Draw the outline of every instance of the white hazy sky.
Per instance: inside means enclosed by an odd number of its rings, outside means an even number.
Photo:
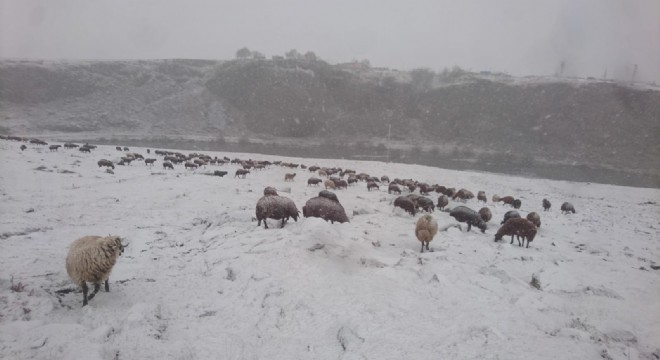
[[[418,0],[404,1],[382,0],[341,0],[323,1],[301,0],[181,0],[0,0],[0,58],[69,59],[135,59],[180,58],[231,59],[242,46],[270,55],[280,55],[293,48],[301,52],[312,51],[331,63],[367,59],[374,65],[405,69],[428,67],[437,71],[457,64],[464,69],[502,71],[517,75],[551,75],[559,69],[559,64],[565,60],[565,75],[601,77],[606,71],[609,78],[630,79],[634,65],[638,65],[638,80],[660,82],[660,0]]]

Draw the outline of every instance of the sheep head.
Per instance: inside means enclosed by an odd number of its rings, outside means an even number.
[[[110,248],[114,250],[118,250],[119,255],[121,255],[126,247],[129,245],[127,244],[122,244],[121,239],[119,236],[114,236],[110,235],[106,238],[110,240],[109,243]]]

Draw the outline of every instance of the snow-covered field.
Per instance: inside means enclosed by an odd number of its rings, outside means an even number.
[[[21,153],[20,143],[0,141],[1,167],[0,182],[0,359],[613,359],[659,359],[660,349],[660,270],[652,270],[660,256],[660,190],[533,179],[379,162],[296,159],[263,155],[204,152],[208,155],[299,162],[308,165],[347,167],[374,175],[413,179],[493,194],[521,197],[523,215],[533,210],[542,215],[542,227],[528,249],[492,240],[507,206],[488,202],[494,216],[485,234],[451,228],[436,235],[430,251],[422,254],[414,233],[415,218],[392,208],[393,196],[385,190],[368,192],[364,183],[336,192],[352,222],[333,225],[316,218],[302,218],[279,229],[277,221],[269,221],[270,229],[256,226],[255,205],[267,185],[294,200],[299,209],[322,189],[307,187],[308,170],[297,169],[295,183],[284,182],[284,174],[293,170],[275,166],[249,174],[246,179],[234,178],[235,165],[187,171],[181,166],[163,172],[161,156],[153,169],[140,162],[116,168],[113,176],[95,164],[101,157],[117,161],[121,153],[105,145],[89,154],[64,149],[54,152],[32,144]],[[69,244],[81,236],[117,234],[130,244],[111,272],[109,293],[102,291],[82,309],[82,295],[68,277],[64,264]],[[558,208],[563,201],[573,202],[578,213],[563,216]],[[441,227],[455,222],[446,212],[433,213]],[[230,171],[224,178],[202,175],[217,168]],[[554,204],[550,212],[542,212],[541,201],[545,196]],[[540,290],[529,285],[534,273],[540,281]],[[474,199],[465,204],[475,210],[483,206]],[[146,149],[130,149],[146,155]]]

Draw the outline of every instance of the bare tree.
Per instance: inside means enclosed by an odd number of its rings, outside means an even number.
[[[430,90],[432,87],[435,74],[433,70],[426,68],[418,68],[411,71],[411,83],[413,90],[422,92]]]
[[[288,59],[296,59],[300,58],[300,55],[296,49],[292,49],[285,53],[285,57]]]
[[[252,53],[252,57],[253,59],[262,60],[266,58],[266,56],[262,53],[258,51],[253,51]]]
[[[246,59],[252,56],[252,52],[246,47],[243,47],[237,51],[236,56],[239,59]]]
[[[311,51],[309,51],[304,54],[304,58],[308,61],[317,61],[318,59],[315,53]]]

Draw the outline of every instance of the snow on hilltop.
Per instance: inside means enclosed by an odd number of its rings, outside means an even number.
[[[246,179],[233,178],[238,165],[225,165],[226,177],[203,175],[221,167],[163,170],[161,156],[152,169],[141,162],[116,167],[114,176],[95,164],[101,158],[117,161],[122,154],[109,146],[100,146],[90,154],[64,149],[54,152],[33,144],[21,153],[16,142],[0,141],[2,159],[0,223],[0,358],[13,359],[211,359],[448,359],[652,359],[660,357],[657,296],[660,288],[660,272],[653,269],[660,254],[658,223],[660,190],[533,179],[379,162],[297,159],[254,154],[205,153],[210,155],[346,167],[380,176],[408,178],[494,194],[514,195],[522,200],[521,214],[536,210],[543,220],[537,236],[528,249],[492,240],[504,213],[511,208],[488,202],[494,216],[485,234],[452,228],[440,232],[431,243],[431,251],[421,254],[413,231],[416,218],[392,208],[393,196],[382,190],[368,192],[364,183],[336,192],[350,218],[350,223],[331,224],[315,218],[302,218],[279,229],[277,221],[270,220],[271,230],[256,226],[254,207],[265,186],[273,186],[301,207],[321,189],[306,186],[307,170],[298,169],[294,183],[284,181],[284,174],[293,170],[275,166],[248,174]],[[110,276],[111,293],[101,292],[83,309],[81,295],[65,273],[65,259],[70,243],[81,236],[118,234],[129,244]],[[434,215],[441,228],[454,223],[447,213],[436,211]],[[574,203],[577,214],[561,215],[559,207],[564,200]],[[542,212],[541,199],[548,198],[553,204],[550,212]],[[472,199],[465,204],[475,210],[483,206]],[[540,290],[530,285],[533,274],[540,281]]]

